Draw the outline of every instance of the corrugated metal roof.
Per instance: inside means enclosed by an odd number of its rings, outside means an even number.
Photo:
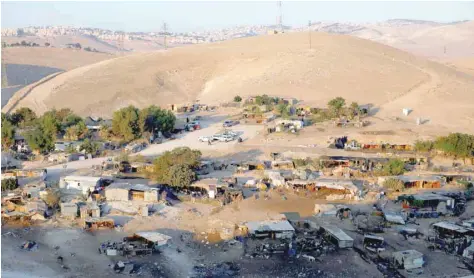
[[[404,225],[405,223],[405,221],[402,216],[396,213],[392,212],[384,211],[384,216],[387,222],[388,221],[394,223],[396,223]]]
[[[91,182],[97,182],[101,180],[102,179],[101,177],[83,176],[67,176],[63,179],[66,181],[74,181]]]
[[[464,233],[468,231],[464,228],[453,223],[443,221],[441,222],[440,222],[433,224],[433,226],[450,230],[455,231],[460,233]]]
[[[406,260],[412,260],[418,258],[423,257],[423,254],[420,252],[416,250],[407,250],[403,251],[399,251],[391,254],[395,257],[401,257],[405,259]]]
[[[147,239],[146,240],[156,243],[156,242],[165,241],[166,241],[172,238],[171,237],[167,235],[162,234],[157,232],[138,232],[134,235]]]
[[[253,233],[259,231],[295,231],[295,230],[290,223],[286,220],[281,220],[283,221],[257,221],[247,222],[246,225],[251,233]]]
[[[353,239],[342,230],[339,228],[335,226],[329,225],[325,225],[321,226],[324,230],[331,234],[335,237],[341,240],[353,241]]]

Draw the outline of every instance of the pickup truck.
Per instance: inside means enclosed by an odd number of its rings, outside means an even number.
[[[228,142],[234,140],[235,138],[234,136],[222,134],[218,134],[213,136],[214,140],[217,140],[221,142]]]

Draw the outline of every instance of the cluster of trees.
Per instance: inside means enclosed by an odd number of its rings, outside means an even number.
[[[90,135],[83,119],[67,108],[58,110],[54,109],[46,112],[39,118],[30,108],[20,108],[12,114],[8,116],[2,113],[2,148],[8,148],[13,145],[15,132],[17,128],[26,129],[25,138],[31,149],[43,153],[49,152],[54,149],[54,143],[59,132],[65,134],[66,139],[74,140],[83,139]]]
[[[82,47],[80,43],[73,43],[72,44],[68,44],[66,45],[70,48],[82,49]]]
[[[327,109],[316,108],[312,108],[310,112],[314,115],[313,118],[313,122],[321,122],[344,116],[350,119],[363,115],[365,113],[360,108],[359,104],[357,102],[353,102],[348,106],[346,106],[346,100],[341,97],[336,97],[328,102]]]
[[[447,136],[441,136],[437,138],[433,141],[428,140],[426,141],[416,141],[414,147],[416,151],[426,152],[430,152],[434,150],[438,151],[448,156],[452,157],[456,159],[464,159],[464,163],[466,159],[474,159],[474,136],[472,135],[460,133],[452,133]]]
[[[2,47],[16,47],[20,46],[27,47],[39,47],[40,45],[36,43],[32,42],[27,42],[23,40],[23,41],[10,44],[8,44],[4,42],[2,43]]]
[[[173,131],[176,119],[175,115],[169,110],[162,109],[153,105],[141,110],[133,106],[126,107],[114,112],[112,122],[112,127],[111,131],[113,135],[118,137],[128,142],[141,137],[147,133],[154,133],[155,131],[168,132]]]
[[[85,47],[84,50],[90,52],[99,52],[97,49],[93,48],[93,49],[90,47]]]
[[[198,178],[195,171],[199,164],[202,153],[198,150],[192,150],[187,147],[181,147],[166,152],[155,160],[153,163],[154,165],[153,178],[159,183],[175,186],[188,186]]]

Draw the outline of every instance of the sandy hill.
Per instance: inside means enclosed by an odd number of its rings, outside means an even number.
[[[42,46],[49,42],[51,46],[59,48],[66,48],[68,44],[74,44],[78,43],[81,44],[82,48],[90,47],[92,49],[96,49],[101,52],[112,53],[118,52],[118,48],[114,45],[98,39],[96,37],[84,35],[63,35],[59,36],[53,36],[48,38],[41,36],[34,36],[12,37],[2,37],[2,41],[6,42],[8,44],[17,43],[21,43],[21,41],[36,43]]]
[[[474,57],[474,21],[469,21],[449,23],[443,23],[414,20],[398,19],[396,20],[390,20],[378,23],[358,24],[330,22],[317,22],[313,24],[311,28],[318,31],[342,34],[348,34],[362,38],[371,40],[395,47],[418,55],[433,58],[445,58]]]
[[[289,33],[281,35],[255,37],[205,45],[178,48],[162,52],[131,55],[104,61],[64,73],[34,88],[16,107],[28,106],[40,113],[50,108],[69,107],[82,115],[110,116],[115,109],[131,104],[142,107],[152,104],[164,106],[188,102],[198,99],[204,104],[230,100],[236,95],[244,96],[262,94],[281,96],[292,96],[318,106],[325,106],[328,100],[336,96],[341,96],[351,101],[375,104],[381,117],[399,116],[402,107],[414,108],[413,116],[427,117],[433,123],[451,126],[473,125],[474,113],[473,77],[437,63],[426,60],[387,46],[350,36],[313,33],[311,50],[308,44],[308,33]],[[13,108],[13,101],[4,108],[8,111]],[[449,115],[441,115],[439,111],[450,111]],[[16,101],[21,97],[15,96]]]
[[[41,66],[61,69],[64,70],[69,70],[86,65],[95,63],[115,57],[110,54],[89,52],[85,51],[61,48],[39,47],[9,47],[2,49],[2,56],[5,64],[17,64]]]
[[[470,57],[472,58],[452,59],[446,61],[442,61],[444,62],[449,66],[450,66],[457,70],[465,72],[474,76],[474,57]]]

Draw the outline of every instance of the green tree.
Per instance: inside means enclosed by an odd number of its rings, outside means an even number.
[[[242,97],[241,97],[237,95],[237,96],[234,97],[234,102],[238,102],[238,103],[242,101]]]
[[[38,123],[42,131],[46,133],[53,138],[53,141],[55,139],[59,131],[61,131],[61,122],[58,118],[56,112],[57,111],[53,109],[44,113],[39,119]]]
[[[172,185],[173,186],[179,186],[183,187],[184,186],[189,186],[192,182],[196,180],[196,174],[188,165],[182,164],[178,164],[170,167],[168,171],[168,184]]]
[[[133,106],[129,106],[114,112],[112,122],[112,132],[117,136],[122,137],[126,141],[131,141],[135,139],[140,137],[141,133],[140,131],[139,116],[140,110]]]
[[[349,109],[351,116],[356,116],[360,114],[359,104],[356,102],[352,102],[350,105]]]
[[[139,113],[139,121],[140,129],[141,133],[148,132],[152,133],[155,131],[168,132],[173,130],[175,124],[176,118],[174,114],[171,111],[162,109],[154,105],[143,109]]]
[[[157,182],[167,184],[171,184],[171,178],[172,176],[170,170],[173,166],[183,166],[180,168],[174,168],[174,170],[187,168],[194,172],[194,171],[199,164],[201,156],[201,152],[197,150],[192,150],[187,147],[180,147],[164,153],[153,162],[154,166],[153,177]]]
[[[92,140],[86,139],[85,139],[83,143],[80,146],[80,151],[84,151],[86,154],[90,154],[94,155],[98,152],[99,148],[99,145],[95,142],[90,141]]]
[[[7,149],[13,146],[14,142],[15,128],[14,126],[4,113],[2,113],[1,116],[1,143],[2,149]]]
[[[35,124],[35,120],[37,119],[35,112],[31,110],[32,109],[26,107],[22,107],[22,108],[17,109],[11,116],[12,123],[16,126],[23,127],[31,126]]]
[[[341,97],[336,97],[328,102],[328,106],[338,117],[340,114],[341,109],[345,106],[345,99]]]
[[[290,115],[289,110],[289,105],[285,103],[281,103],[277,105],[276,110],[279,115],[283,118],[285,119],[289,118]]]
[[[403,183],[401,180],[392,178],[388,178],[390,179],[385,180],[383,184],[383,187],[389,190],[394,191],[403,191],[405,188]]]
[[[66,129],[65,138],[69,140],[78,140],[83,139],[88,135],[89,131],[87,128],[87,127],[84,122],[84,121],[81,120],[81,121],[74,125],[70,126]]]
[[[50,133],[44,132],[41,127],[37,127],[31,131],[27,132],[25,138],[28,144],[32,150],[34,150],[38,151],[42,153],[46,153],[53,150],[54,148],[54,139],[51,135]]]

